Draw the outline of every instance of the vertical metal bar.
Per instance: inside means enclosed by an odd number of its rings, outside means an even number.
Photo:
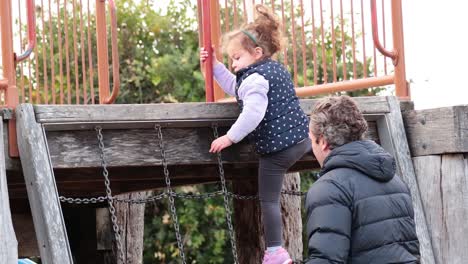
[[[4,94],[6,106],[9,108],[15,108],[19,103],[18,91],[16,85],[16,79],[14,59],[12,26],[11,1],[4,1],[0,10],[0,20],[1,28],[0,32],[1,36],[3,76],[8,80],[7,87]],[[17,144],[16,129],[16,119],[9,120],[8,129],[9,152],[10,156],[17,157],[19,156]]]
[[[49,26],[49,41],[50,47],[49,52],[51,67],[51,89],[52,103],[54,104],[56,103],[55,90],[55,72],[54,51],[54,37],[52,23],[52,15],[51,0],[48,0],[48,4],[49,20],[48,22]]]
[[[60,19],[61,21],[60,10],[60,0],[57,0],[57,23],[58,29],[57,33],[58,37],[59,60],[59,79],[60,85],[59,96],[59,100],[60,104],[64,104],[64,100],[63,81],[63,64],[62,43],[62,33]],[[66,13],[66,9],[64,9],[65,11]]]
[[[76,7],[76,0],[72,0],[72,4],[73,8],[72,7],[73,13],[73,40],[74,60],[74,64],[75,70],[74,68],[75,78],[75,104],[80,104],[80,98],[79,100],[80,92],[79,83],[78,62],[78,52],[77,41],[78,43],[77,36],[76,13],[77,12]],[[105,15],[105,11],[104,9],[104,13]]]
[[[342,65],[343,71],[343,80],[347,80],[347,74],[346,55],[346,49],[345,42],[346,42],[344,29],[344,25],[343,6],[343,0],[340,0],[340,11],[341,25],[341,29],[342,49],[342,61],[343,67]]]
[[[327,66],[327,61],[325,49],[325,38],[324,33],[325,27],[324,29],[323,10],[323,5],[322,0],[320,0],[320,13],[321,27],[321,31],[322,51],[322,57],[323,83],[328,83],[328,79]]]
[[[225,0],[225,33],[228,33],[230,29],[230,20],[229,13],[228,0]],[[232,62],[230,57],[228,55],[227,58],[228,68],[231,72],[232,70]]]
[[[301,14],[301,22],[302,28],[301,26],[302,42],[302,54],[303,70],[303,74],[304,84],[302,85],[308,86],[307,68],[306,57],[306,45],[304,27],[305,29],[304,20],[304,13],[303,0],[300,0]]]
[[[69,40],[68,23],[68,14],[67,1],[69,0],[64,0],[64,22],[65,30],[64,28],[65,33],[65,37],[66,61],[66,65],[67,85],[67,103],[71,105],[71,86],[70,65],[70,60],[69,43],[68,38]]]
[[[410,92],[407,85],[406,80],[405,66],[404,45],[403,25],[402,10],[402,0],[392,0],[392,15],[393,47],[397,54],[397,59],[395,67],[395,85],[396,95],[401,98],[405,98],[410,99]]]
[[[36,55],[34,56],[35,58],[35,69],[36,91],[35,90],[36,97],[36,101],[35,99],[36,104],[40,104],[41,102],[41,95],[40,97],[41,91],[41,86],[39,78],[39,66],[38,45],[36,45],[34,49],[34,51]],[[32,100],[31,103],[33,103]],[[37,39],[36,42],[37,44]]]
[[[101,0],[96,0],[96,34],[97,48],[98,70],[99,100],[100,104],[104,104],[110,93],[109,90],[109,84],[108,45],[107,35],[106,20],[106,16],[105,1]]]
[[[237,4],[237,0],[234,0],[233,3],[233,12],[234,20],[233,18],[234,24],[234,28],[237,28],[239,25],[238,17]]]
[[[29,78],[28,87],[28,103],[33,103],[33,88],[33,83],[32,79],[31,60],[32,62],[31,58],[28,62],[28,80]]]
[[[377,49],[375,44],[374,42],[373,48],[373,52],[374,68],[374,76],[376,77],[378,76],[377,65]],[[377,27],[379,26],[377,20],[375,26],[375,27],[379,28]]]
[[[317,55],[316,36],[315,17],[314,12],[314,0],[311,0],[311,4],[312,22],[312,33],[313,53],[313,63],[314,63],[313,67],[314,85],[318,84],[317,83],[318,74]]]
[[[354,5],[353,0],[350,0],[351,12],[351,18],[352,36],[352,47],[353,65],[353,79],[357,79],[356,58],[356,45],[355,36],[355,32],[354,23],[355,25],[354,18]]]
[[[205,64],[205,84],[206,102],[214,102],[213,83],[213,66],[212,64],[213,60],[212,55],[213,49],[212,51],[211,34],[211,25],[210,21],[211,11],[210,3],[203,1],[202,4],[202,12],[203,34],[203,45],[208,53],[208,57]]]
[[[297,67],[297,61],[296,42],[295,25],[294,6],[294,1],[292,0],[291,3],[291,20],[292,38],[293,58],[293,64],[294,80],[294,84],[296,88],[298,83],[298,79],[297,74],[298,76]]]
[[[282,19],[283,35],[286,36],[286,23],[284,9],[284,0],[281,0],[281,5]],[[288,61],[287,46],[286,44],[283,50],[283,57],[284,65],[286,66],[288,65]]]
[[[215,48],[216,58],[223,58],[219,48],[220,46],[221,31],[220,28],[220,12],[219,1],[217,0],[215,1],[210,1],[210,5],[211,5],[210,9],[212,15],[210,16],[211,32],[211,36],[212,44]],[[216,82],[213,82],[213,91],[214,101],[220,100],[225,97],[224,91],[222,89]],[[246,1],[244,0],[244,5]]]
[[[22,31],[23,25],[22,26],[21,2],[23,1],[18,1],[18,16],[19,32],[20,50],[22,53],[23,49],[23,35]],[[21,95],[20,93],[21,98],[21,102],[24,103],[25,101],[25,97],[24,80],[23,65],[23,61],[20,61],[17,66],[19,67],[20,75],[20,83]]]
[[[87,82],[86,59],[85,52],[86,52],[84,40],[83,16],[83,11],[82,13],[83,7],[82,0],[80,0],[80,44],[82,71],[81,69],[82,74],[83,90],[83,102],[86,106],[88,100],[87,91]]]
[[[249,22],[247,18],[247,11],[246,2],[245,2],[246,0],[241,1],[243,2],[243,11],[244,9],[243,15],[244,23],[248,23]]]
[[[91,33],[90,18],[91,14],[90,9],[90,0],[87,0],[87,13],[88,11],[87,18],[87,25],[88,54],[89,71],[90,77],[89,75],[90,84],[90,88],[91,104],[95,104],[95,100],[94,81],[94,74],[92,54],[91,39]]]
[[[332,57],[333,63],[332,61],[333,68],[332,66],[333,76],[333,82],[336,82],[337,80],[337,72],[336,59],[336,40],[334,24],[333,0],[330,0],[330,9],[331,13],[330,15],[331,21],[332,39]]]
[[[47,104],[49,103],[48,96],[49,92],[48,85],[47,63],[46,56],[46,48],[45,35],[44,37],[45,31],[44,11],[44,9],[43,0],[41,0],[41,5],[42,9],[41,9],[42,29],[42,33],[41,31],[42,37],[42,49],[43,55],[42,53],[43,65],[43,71],[44,77],[43,75],[44,81],[44,103]]]
[[[363,72],[364,78],[367,77],[367,63],[366,54],[365,41],[365,37],[364,14],[363,0],[361,0],[361,17],[362,35],[363,54]]]
[[[385,1],[383,0],[381,1],[382,5],[382,22],[383,38],[383,42],[384,48],[386,45],[386,34],[385,11]],[[384,56],[384,74],[387,75],[387,58],[388,57]]]

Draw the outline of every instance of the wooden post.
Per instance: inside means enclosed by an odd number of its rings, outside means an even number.
[[[258,200],[236,200],[234,202],[234,226],[236,234],[236,240],[238,253],[239,263],[261,263],[265,246],[263,235],[263,225],[260,208],[260,204]],[[257,195],[258,191],[257,170],[250,170],[248,173],[255,175],[251,181],[233,181],[233,192],[242,195]]]
[[[283,236],[284,246],[288,251],[293,260],[302,260],[303,251],[302,230],[301,197],[296,195],[290,195],[286,194],[281,197],[282,220],[283,226]],[[283,182],[283,190],[300,191],[300,174],[296,172],[297,173],[287,173]]]
[[[73,263],[72,256],[68,240],[54,176],[44,132],[40,124],[36,123],[34,110],[32,104],[23,104],[17,107],[16,118],[17,116],[18,143],[27,190],[40,252],[43,263],[58,264],[64,264]]]
[[[468,216],[468,156],[461,154],[448,154],[446,155],[433,155],[414,157],[413,160],[419,187],[425,191],[421,193],[422,199],[431,236],[436,263],[440,264],[444,263],[459,264],[465,263],[468,258],[468,251],[465,249],[468,244],[468,225],[466,220]]]
[[[119,252],[117,249],[116,243],[111,243],[114,236],[112,229],[112,224],[107,208],[100,208],[97,215],[101,219],[97,219],[98,250],[107,250],[104,254],[104,264],[141,264],[143,260],[143,251],[144,221],[145,204],[115,203],[115,205],[117,220],[121,234],[121,243],[123,247],[124,255],[123,263],[118,257]],[[123,199],[143,199],[149,196],[153,192],[135,192],[132,193],[117,195],[118,198]],[[114,249],[112,252],[112,246]]]
[[[397,173],[408,186],[410,190],[412,198],[415,214],[416,230],[420,244],[421,258],[421,262],[425,264],[432,264],[436,263],[430,238],[423,207],[422,205],[420,191],[418,186],[406,136],[401,113],[400,106],[396,97],[387,97],[390,111],[384,117],[377,120],[377,124],[381,145],[394,156],[398,168]]]
[[[7,181],[6,177],[5,162],[5,152],[4,150],[5,146],[3,140],[3,119],[4,118],[0,117],[0,183],[0,260],[2,260],[2,263],[9,264],[16,264],[18,261],[18,245],[17,241],[13,227],[10,209]]]

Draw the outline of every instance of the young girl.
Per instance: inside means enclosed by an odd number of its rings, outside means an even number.
[[[280,24],[272,12],[262,5],[256,5],[257,16],[255,21],[227,34],[224,38],[223,45],[228,55],[232,60],[232,67],[236,75],[229,72],[224,65],[213,56],[213,66],[214,78],[226,93],[235,96],[241,110],[239,117],[226,134],[212,142],[210,152],[216,153],[248,136],[260,157],[258,173],[259,191],[267,250],[266,249],[263,264],[282,264],[293,263],[288,253],[282,246],[282,221],[280,207],[280,196],[284,175],[291,166],[307,152],[311,151],[311,143],[308,137],[308,118],[300,107],[290,75],[284,66],[270,58],[281,49],[281,43]],[[208,53],[203,47],[200,53],[201,61],[205,63]]]

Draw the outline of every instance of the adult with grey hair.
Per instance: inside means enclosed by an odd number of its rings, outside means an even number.
[[[409,189],[395,172],[396,165],[393,157],[373,141],[364,139],[368,124],[354,101],[347,96],[325,98],[315,106],[311,114],[309,135],[312,141],[312,149],[317,160],[322,168],[318,179],[308,191],[306,199],[309,259],[306,264],[339,263],[359,264],[364,263],[420,263],[419,242],[416,234],[413,207]]]

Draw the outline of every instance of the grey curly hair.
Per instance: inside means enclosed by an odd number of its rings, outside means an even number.
[[[310,120],[310,132],[317,138],[323,136],[330,146],[330,150],[350,142],[364,139],[368,126],[366,121],[354,100],[348,96],[338,96],[336,97],[328,97],[321,100],[314,108],[311,113]]]

